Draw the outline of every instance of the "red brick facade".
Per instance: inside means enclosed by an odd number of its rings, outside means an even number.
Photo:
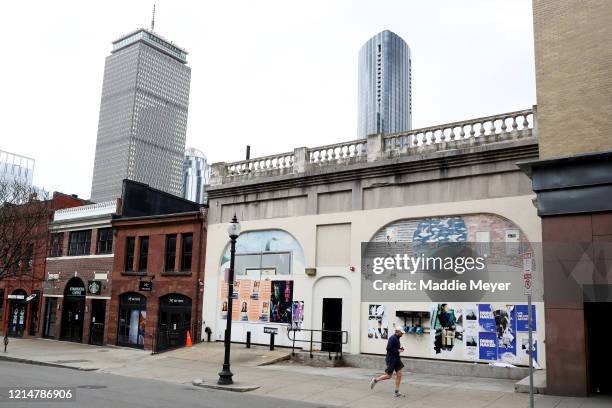
[[[40,226],[42,233],[40,234],[36,233],[37,236],[45,236],[44,241],[33,246],[34,250],[32,258],[32,270],[23,276],[11,277],[0,280],[0,333],[4,334],[8,327],[10,318],[11,304],[12,303],[8,296],[19,291],[27,296],[36,293],[37,295],[32,301],[27,303],[25,307],[23,334],[23,338],[39,336],[42,325],[42,310],[43,302],[41,298],[41,294],[43,290],[43,282],[45,278],[45,271],[46,259],[48,251],[47,230],[49,225],[45,224]],[[51,221],[55,210],[76,207],[89,203],[77,197],[55,192],[50,202],[48,221]]]
[[[112,291],[106,343],[111,344],[120,344],[118,336],[120,320],[121,299],[128,294],[144,296],[146,300],[146,318],[144,322],[144,344],[133,344],[149,350],[154,349],[160,330],[160,298],[170,294],[186,296],[191,300],[190,321],[184,323],[190,327],[190,336],[194,342],[199,340],[201,335],[201,324],[204,265],[206,241],[205,213],[194,212],[157,216],[117,219],[112,222],[115,233],[115,256],[112,271]],[[174,266],[166,270],[165,266],[167,235],[176,235],[176,256]],[[191,265],[181,272],[183,241],[187,235],[192,237]],[[135,273],[140,269],[140,242],[144,237],[148,237],[147,269]],[[133,264],[127,265],[127,238],[134,238]],[[152,286],[152,291],[140,291],[140,281],[149,282]]]

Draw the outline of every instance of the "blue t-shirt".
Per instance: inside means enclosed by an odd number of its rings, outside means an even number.
[[[399,338],[395,333],[389,337],[386,349],[386,363],[389,364],[396,361],[400,360],[400,348],[401,346]]]

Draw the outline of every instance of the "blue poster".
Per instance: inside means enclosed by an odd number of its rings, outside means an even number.
[[[479,332],[483,332],[496,333],[496,327],[495,318],[490,304],[478,304],[478,313],[479,311],[478,319],[480,328]]]
[[[497,360],[497,354],[496,333],[482,332],[479,335],[479,358],[482,360]]]
[[[498,351],[498,356],[500,360],[509,359],[513,359],[516,355],[516,315],[515,311],[516,307],[512,305],[508,305],[505,309],[497,310],[495,312],[495,317],[497,329]]]
[[[528,332],[528,305],[515,305],[516,310],[517,332]],[[535,305],[532,305],[532,326],[534,333],[536,330],[536,312]]]

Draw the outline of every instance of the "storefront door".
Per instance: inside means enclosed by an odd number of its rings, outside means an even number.
[[[100,299],[93,299],[91,303],[92,312],[91,313],[90,336],[90,344],[97,345],[103,345],[104,341],[105,315],[106,304],[106,300]]]
[[[14,337],[23,337],[26,325],[26,312],[27,308],[26,299],[26,294],[25,290],[19,289],[13,292],[9,297],[10,306],[9,309],[8,335]]]
[[[117,345],[140,348],[144,348],[144,342],[146,319],[146,311],[147,301],[145,297],[137,293],[127,293],[120,296],[120,303],[118,329]]]
[[[342,298],[323,298],[322,319],[322,324],[323,332],[321,337],[322,341],[321,350],[333,352],[339,351],[340,343],[343,336],[338,332],[341,330],[342,314]]]
[[[43,337],[50,338],[56,338],[56,318],[57,302],[57,298],[53,297],[54,298],[48,297],[45,303],[45,320],[43,331]]]
[[[85,287],[83,281],[79,278],[74,277],[68,283],[65,289],[62,309],[61,332],[60,339],[68,341],[81,342],[82,338],[85,304]]]
[[[160,312],[155,351],[163,351],[169,349],[185,346],[187,336],[187,332],[191,330],[191,314],[192,302],[190,298],[186,296],[178,294],[170,294],[160,298]]]

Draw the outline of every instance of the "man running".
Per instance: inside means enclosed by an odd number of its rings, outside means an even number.
[[[394,334],[389,337],[386,349],[386,363],[387,367],[384,375],[372,378],[370,382],[370,388],[373,389],[376,384],[380,381],[391,379],[394,371],[395,371],[396,375],[394,397],[401,397],[402,395],[399,390],[401,382],[403,363],[401,362],[400,353],[405,349],[401,346],[400,339],[405,332],[403,328],[397,327]]]

